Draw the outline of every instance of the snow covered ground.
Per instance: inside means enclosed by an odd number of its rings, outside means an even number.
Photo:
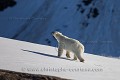
[[[0,69],[15,71],[20,72],[26,73],[39,74],[50,75],[64,78],[78,80],[82,79],[83,80],[119,80],[120,78],[120,59],[111,58],[100,56],[90,54],[86,53],[85,54],[84,56],[86,61],[84,63],[77,61],[73,61],[72,58],[68,59],[67,60],[64,53],[61,58],[58,58],[57,55],[57,48],[54,47],[37,44],[35,44],[27,42],[14,40],[0,37]],[[71,54],[72,56],[70,57],[73,57],[73,55]],[[65,51],[64,52],[65,54]]]

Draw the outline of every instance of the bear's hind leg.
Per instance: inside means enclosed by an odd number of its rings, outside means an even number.
[[[80,56],[78,56],[78,59],[81,61],[79,62],[84,62],[84,59]]]
[[[70,52],[68,51],[66,51],[66,57],[69,58],[70,58]]]
[[[76,53],[77,58],[81,61],[79,62],[84,62],[84,59],[82,58],[80,53]]]
[[[77,58],[75,54],[74,55],[74,59],[72,60],[77,60]]]

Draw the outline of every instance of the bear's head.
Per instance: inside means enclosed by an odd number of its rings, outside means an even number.
[[[53,35],[56,40],[57,38],[58,43],[60,39],[59,39],[62,34],[63,33],[61,33],[57,31],[53,32],[52,31],[52,35]]]

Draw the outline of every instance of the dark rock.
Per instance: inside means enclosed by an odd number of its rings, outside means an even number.
[[[94,8],[92,13],[92,17],[95,18],[99,15],[98,9],[96,8]]]
[[[80,5],[82,4],[77,4],[77,11],[79,11],[82,6]]]
[[[7,8],[10,7],[12,7],[16,5],[16,1],[14,0],[0,0],[0,11],[2,11]]]
[[[83,0],[82,3],[83,1],[84,5],[89,6],[87,5],[91,4],[92,0]]]

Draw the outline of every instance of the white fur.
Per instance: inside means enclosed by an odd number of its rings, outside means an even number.
[[[57,40],[58,42],[58,56],[60,57],[62,55],[63,51],[64,48],[67,52],[66,55],[69,59],[70,58],[70,54],[68,53],[73,52],[74,54],[74,60],[78,59],[77,58],[82,62],[84,62],[84,58],[83,60],[82,55],[84,52],[84,47],[79,41],[68,37],[63,35],[62,33],[58,32],[54,32],[53,35]]]

